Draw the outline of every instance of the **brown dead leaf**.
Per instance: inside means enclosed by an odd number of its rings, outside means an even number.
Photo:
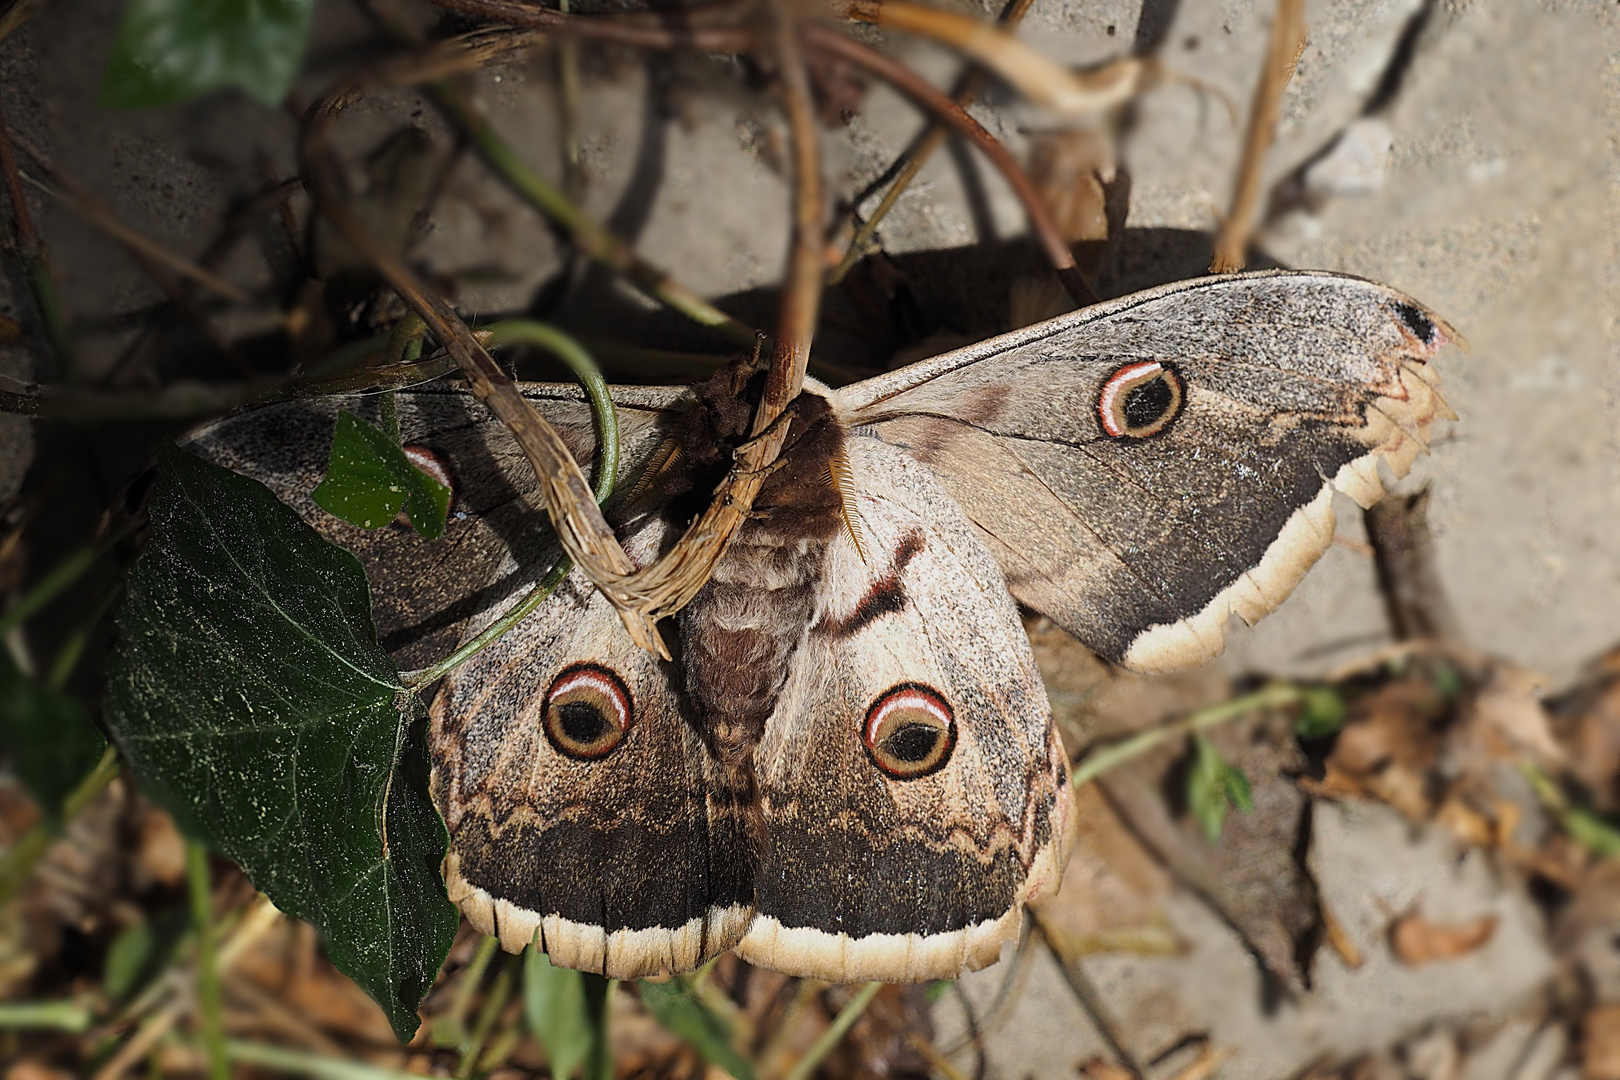
[[[1031,902],[1031,910],[1054,951],[1065,961],[1100,952],[1174,953],[1181,945],[1166,922],[1160,906],[1173,887],[1170,877],[1123,823],[1096,785],[1088,784],[1076,791],[1071,831],[1076,843],[1058,891]]]
[[[26,1059],[10,1065],[5,1074],[5,1080],[71,1080],[70,1074],[30,1059]]]
[[[1527,758],[1549,768],[1562,768],[1566,760],[1565,753],[1553,737],[1548,715],[1540,700],[1546,683],[1539,674],[1506,662],[1493,663],[1484,684],[1473,702],[1462,730],[1469,749],[1491,761],[1521,762]]]
[[[1620,678],[1606,668],[1612,664],[1620,664],[1620,649],[1600,664],[1598,677],[1553,706],[1563,746],[1567,747],[1570,771],[1589,793],[1595,808],[1606,813],[1620,808]]]
[[[1587,1013],[1582,1023],[1580,1048],[1581,1052],[1582,1080],[1620,1080],[1620,1003],[1596,1007]]]
[[[1432,811],[1426,774],[1438,759],[1440,744],[1434,728],[1447,711],[1446,701],[1426,679],[1408,678],[1384,685],[1353,704],[1345,726],[1326,764],[1326,774],[1320,786],[1325,792],[1357,791],[1387,802],[1412,820],[1426,819]]]
[[[17,320],[5,315],[0,315],[0,344],[8,344],[20,340],[22,336],[22,326]]]
[[[135,851],[136,868],[147,881],[171,887],[178,885],[185,874],[184,841],[169,814],[155,807],[147,807],[138,824]]]
[[[1391,925],[1390,938],[1392,951],[1401,962],[1409,966],[1419,966],[1440,960],[1454,959],[1468,954],[1486,945],[1494,934],[1498,921],[1496,915],[1487,915],[1463,924],[1448,925],[1431,922],[1414,912],[1401,916]]]
[[[1436,822],[1445,828],[1464,843],[1476,846],[1493,846],[1497,839],[1499,831],[1494,822],[1476,810],[1457,794],[1453,793],[1446,798],[1435,815]]]

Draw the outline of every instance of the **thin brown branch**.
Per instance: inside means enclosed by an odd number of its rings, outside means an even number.
[[[112,211],[79,182],[56,168],[44,154],[19,138],[18,144],[45,174],[49,182],[24,174],[24,178],[37,189],[60,202],[98,230],[122,244],[133,253],[192,281],[234,303],[249,304],[251,299],[244,291],[182,256],[169,250],[120,221]]]
[[[867,219],[861,222],[838,266],[828,274],[828,285],[837,285],[864,255],[879,225],[945,140],[949,130],[941,120],[933,117],[924,131],[888,170],[894,176],[878,205]],[[979,66],[970,66],[969,70],[960,77],[950,97],[965,109],[979,98],[988,82],[988,73]],[[1033,4],[1035,0],[1011,0],[999,17],[999,26],[1009,30],[1017,26]]]
[[[18,255],[37,305],[54,360],[62,373],[70,377],[74,374],[71,342],[66,319],[45,245],[32,221],[15,156],[12,137],[4,116],[0,113],[0,171],[4,172],[6,188],[13,213],[14,237]]]
[[[12,207],[16,241],[24,257],[30,257],[43,246],[29,211],[8,125],[5,121],[4,114],[0,112],[0,168],[4,173],[7,192]]]
[[[437,358],[394,365],[381,364],[317,376],[274,376],[227,383],[178,382],[156,391],[110,391],[27,383],[0,376],[0,413],[51,419],[71,424],[104,424],[109,422],[199,418],[220,414],[242,406],[303,397],[345,393],[379,388],[403,389],[437,378],[457,369],[453,361]]]
[[[686,49],[717,53],[738,53],[750,51],[755,46],[753,31],[745,27],[726,25],[726,21],[746,11],[747,7],[732,2],[709,5],[687,12],[654,12],[588,16],[564,14],[555,10],[509,0],[430,0],[438,7],[516,27],[585,39],[657,50]]]
[[[905,65],[828,27],[807,23],[804,28],[807,47],[855,64],[885,80],[975,145],[998,169],[1023,205],[1032,229],[1059,278],[1078,304],[1085,306],[1096,303],[1098,299],[1078,269],[1075,259],[1042,197],[1009,151],[964,109]]]
[[[1246,248],[1253,229],[1264,161],[1273,140],[1282,97],[1305,44],[1304,0],[1278,0],[1264,64],[1253,99],[1230,210],[1217,234],[1210,273],[1223,273],[1241,270],[1246,262]]]
[[[770,427],[802,388],[819,309],[823,282],[822,243],[824,195],[814,108],[799,35],[798,22],[779,10],[773,35],[782,101],[790,125],[793,168],[793,228],[787,269],[779,307],[778,323],[770,370],[751,434],[757,437]]]
[[[1458,640],[1458,627],[1439,576],[1432,537],[1427,518],[1429,491],[1425,488],[1412,495],[1388,495],[1365,512],[1365,521],[1374,556],[1378,582],[1395,638],[1399,640]]]
[[[475,396],[509,429],[534,468],[550,518],[564,551],[616,605],[628,631],[637,644],[667,658],[668,654],[653,623],[617,587],[636,570],[607,525],[576,462],[556,431],[544,421],[442,297],[431,291],[413,270],[374,239],[336,193],[335,163],[329,160],[324,138],[336,114],[332,104],[359,96],[342,90],[312,107],[301,149],[301,171],[315,204],[348,243],[369,262],[396,293],[414,310],[462,369]]]

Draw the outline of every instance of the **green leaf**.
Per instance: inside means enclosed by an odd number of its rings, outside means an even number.
[[[276,906],[319,927],[334,963],[377,1000],[402,1040],[419,1026],[415,1009],[447,953],[459,920],[438,873],[448,835],[428,796],[428,763],[419,720],[422,710],[377,642],[367,581],[356,557],[322,539],[264,486],[168,446],[160,452],[157,486],[150,507],[152,540],[130,577],[127,599],[118,617],[119,642],[110,663],[105,713],[109,727],[147,795],[172,813],[185,833],[236,861]]]
[[[119,1000],[136,987],[154,952],[154,933],[150,923],[144,920],[119,932],[109,947],[104,961],[103,988],[110,999]]]
[[[1599,858],[1620,857],[1620,828],[1589,810],[1578,808],[1569,808],[1562,816],[1562,824],[1571,837]]]
[[[102,79],[101,104],[111,107],[141,107],[174,103],[226,86],[237,86],[272,108],[280,106],[296,75],[306,47],[314,0],[127,0],[120,30]]]
[[[1253,810],[1252,790],[1245,774],[1238,768],[1227,763],[1223,779],[1226,795],[1232,806],[1241,812],[1249,812]]]
[[[1347,708],[1343,699],[1337,691],[1326,687],[1307,687],[1302,690],[1302,710],[1295,724],[1295,735],[1305,739],[1318,739],[1328,737],[1343,728],[1347,714]]]
[[[57,691],[39,685],[23,677],[6,649],[0,646],[0,746],[5,747],[13,769],[48,819],[56,820],[67,797],[99,761],[107,742],[79,703]]]
[[[638,987],[642,1001],[665,1028],[693,1047],[706,1062],[722,1069],[738,1080],[754,1080],[755,1072],[752,1064],[733,1047],[731,1033],[726,1023],[702,1003],[684,980],[676,977],[662,982],[639,980]]]
[[[938,1002],[951,987],[953,980],[943,979],[930,981],[923,992],[927,1002]]]
[[[545,1050],[551,1075],[560,1079],[571,1076],[589,1057],[595,1037],[590,1013],[587,1007],[583,977],[580,972],[552,966],[545,954],[531,944],[525,952],[523,993],[525,1014],[529,1028]]]
[[[1194,735],[1194,757],[1187,781],[1187,797],[1190,810],[1211,844],[1219,842],[1226,815],[1233,806],[1244,812],[1252,809],[1252,796],[1249,783],[1241,771],[1227,763],[1209,740],[1204,735]]]
[[[449,489],[415,467],[396,442],[374,426],[343,409],[338,418],[327,475],[311,494],[316,503],[334,516],[361,528],[376,529],[390,524],[403,507],[417,532],[428,540],[436,539],[443,533],[450,495]]]

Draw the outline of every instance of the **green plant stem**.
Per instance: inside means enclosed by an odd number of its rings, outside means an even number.
[[[784,1076],[784,1080],[806,1080],[825,1057],[833,1050],[864,1011],[884,984],[875,980],[862,987],[837,1015],[830,1026]]]
[[[107,540],[79,548],[63,559],[0,616],[0,636],[30,618],[73,584],[111,545]],[[113,539],[121,538],[124,534],[120,532]]]
[[[589,353],[573,338],[551,326],[536,321],[515,319],[493,324],[488,330],[487,345],[492,348],[515,342],[530,343],[550,350],[568,365],[583,385],[592,410],[598,441],[593,490],[599,504],[605,503],[614,490],[619,458],[619,435],[616,410],[605,382]],[[545,601],[572,569],[572,561],[563,556],[516,605],[441,661],[419,671],[404,673],[401,678],[408,686],[419,687],[431,684],[501,637]]]
[[[419,1074],[370,1065],[350,1062],[308,1052],[237,1040],[230,1040],[224,1045],[230,1060],[321,1080],[422,1080]]]
[[[492,936],[484,936],[480,941],[468,965],[461,974],[459,983],[449,1009],[442,1019],[451,1022],[458,1044],[464,1048],[467,1043],[465,1017],[474,995],[498,949],[499,940]]]
[[[1569,836],[1598,858],[1620,858],[1620,828],[1590,810],[1571,805],[1556,783],[1533,762],[1522,765],[1522,770],[1543,803],[1557,818],[1560,825]]]
[[[1179,721],[1153,728],[1091,753],[1072,773],[1071,784],[1077,788],[1119,764],[1137,756],[1166,741],[1238,718],[1260,709],[1295,704],[1304,699],[1304,689],[1292,684],[1277,684],[1232,700],[1196,711]]]
[[[392,388],[384,391],[381,395],[380,407],[382,424],[381,428],[393,443],[397,445],[401,442],[396,393]]]
[[[406,360],[407,351],[412,343],[420,343],[425,330],[425,325],[419,314],[414,309],[409,311],[394,325],[386,339],[384,351],[390,363],[399,363]]]
[[[60,829],[64,829],[121,771],[122,765],[115,747],[109,744],[98,763],[66,799],[57,826],[42,821],[34,826],[11,846],[0,859],[0,905],[8,902],[46,852]]]
[[[623,275],[642,291],[701,325],[715,329],[734,342],[751,349],[757,332],[710,304],[637,255],[627,243],[583,213],[566,195],[529,168],[452,82],[444,80],[434,84],[435,93],[454,121],[466,131],[488,163],[515,191],[570,234],[575,244],[587,255]]]
[[[590,353],[573,337],[548,324],[529,319],[511,319],[492,324],[488,329],[486,343],[490,349],[513,343],[531,344],[550,351],[565,363],[580,382],[591,405],[597,438],[598,450],[593,489],[599,503],[606,500],[612,492],[619,465],[619,438],[616,409],[607,385]]]
[[[0,1029],[18,1028],[47,1029],[81,1034],[91,1026],[92,1015],[89,1009],[74,1000],[37,1002],[10,1002],[0,1003]]]
[[[584,1067],[583,1080],[613,1080],[615,1071],[609,1027],[611,1015],[611,1001],[620,980],[603,978],[587,972],[584,977],[587,1010],[591,1017],[595,1034]]]
[[[73,584],[101,556],[110,550],[134,530],[134,522],[129,521],[100,539],[73,552],[60,562],[7,610],[0,614],[0,636],[6,634],[42,609]]]
[[[36,252],[23,257],[26,276],[35,299],[58,370],[66,380],[73,381],[77,372],[67,325],[67,319],[43,245]]]
[[[197,946],[197,992],[200,1020],[210,1080],[231,1080],[224,1038],[221,993],[212,919],[212,902],[207,848],[188,839],[185,844],[186,868],[190,905]]]
[[[121,592],[123,587],[121,583],[108,592],[89,618],[83,621],[64,642],[53,661],[45,681],[47,686],[54,690],[62,690],[76,668],[90,637],[114,601]]]
[[[512,974],[510,966],[503,966],[498,975],[477,1016],[469,1039],[456,1072],[457,1080],[467,1080],[473,1073],[478,1064],[481,1052],[500,1014],[510,999],[512,990]]]

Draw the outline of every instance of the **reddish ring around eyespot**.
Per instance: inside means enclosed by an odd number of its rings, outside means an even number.
[[[956,729],[953,712],[948,702],[932,688],[916,683],[904,683],[891,688],[877,698],[868,709],[862,730],[862,741],[869,757],[882,772],[896,779],[914,779],[941,769],[950,758],[956,740]]]
[[[1099,393],[1097,412],[1102,429],[1111,437],[1145,438],[1163,431],[1179,413],[1184,403],[1184,388],[1178,373],[1167,363],[1159,361],[1141,361],[1125,365],[1112,372]]]
[[[615,673],[599,665],[580,662],[563,669],[554,680],[546,695],[542,713],[542,728],[549,742],[560,753],[575,760],[588,761],[604,757],[619,745],[633,721],[633,704],[628,691]]]

